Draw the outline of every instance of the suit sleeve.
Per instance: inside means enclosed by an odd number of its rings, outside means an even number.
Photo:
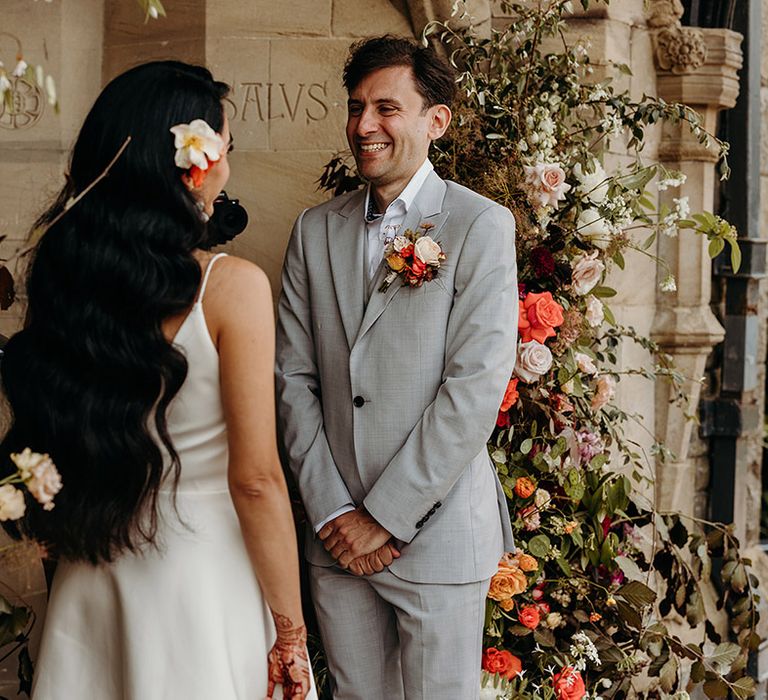
[[[515,222],[508,209],[494,204],[481,213],[471,225],[456,263],[454,302],[448,321],[443,382],[436,396],[405,442],[367,494],[364,504],[369,513],[396,538],[408,543],[414,538],[428,515],[435,512],[468,465],[483,450],[492,431],[508,380],[514,368],[517,336],[518,291],[514,242]]]
[[[278,322],[276,340],[276,386],[278,423],[289,466],[297,482],[310,521],[314,526],[326,519],[333,513],[353,501],[333,459],[325,433],[319,379],[313,337],[308,275],[302,240],[302,223],[306,210],[297,219],[288,246],[282,274],[282,290],[278,305]]]

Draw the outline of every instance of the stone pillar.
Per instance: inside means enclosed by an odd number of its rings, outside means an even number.
[[[710,309],[711,267],[706,241],[689,230],[680,230],[677,237],[658,240],[658,251],[677,281],[677,292],[658,293],[657,310],[652,336],[672,358],[677,368],[687,379],[684,386],[688,399],[686,407],[675,406],[673,388],[669,382],[658,382],[656,394],[656,435],[674,454],[672,460],[660,466],[657,475],[657,504],[660,509],[693,514],[695,509],[695,461],[689,458],[689,447],[694,423],[687,417],[696,413],[706,360],[713,347],[724,338],[724,330]],[[702,115],[704,128],[711,133],[716,133],[718,111],[734,106],[738,92],[738,72],[742,62],[740,47],[741,35],[726,29],[697,29],[681,26],[682,6],[679,0],[657,0],[650,5],[649,25],[652,29],[657,73],[658,95],[668,101],[686,103]],[[698,142],[685,123],[664,126],[658,158],[667,168],[683,172],[688,178],[684,186],[660,193],[659,204],[672,205],[672,198],[687,196],[692,212],[714,209],[716,153]]]

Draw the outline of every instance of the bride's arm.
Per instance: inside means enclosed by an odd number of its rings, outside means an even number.
[[[305,698],[299,688],[309,689],[309,669],[306,657],[306,634],[301,606],[297,543],[288,492],[278,455],[276,440],[274,388],[274,322],[271,292],[268,278],[260,269],[245,260],[224,257],[213,269],[204,301],[205,314],[220,356],[221,390],[229,443],[229,487],[247,549],[265,599],[273,614],[279,638],[270,655],[270,675],[279,682],[275,672],[290,673],[296,686],[292,694],[289,679],[283,678],[287,698]]]

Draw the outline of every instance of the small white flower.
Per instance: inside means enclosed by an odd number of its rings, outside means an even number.
[[[690,214],[690,210],[689,199],[687,195],[682,197],[673,199],[674,205],[675,205],[674,212],[678,219],[687,219]]]
[[[216,161],[220,159],[224,144],[222,137],[218,134],[202,119],[195,119],[191,123],[176,125],[169,130],[175,135],[174,143],[176,150],[174,161],[177,167],[187,170],[194,165],[203,170],[207,170],[211,161]]]
[[[395,236],[392,243],[394,251],[399,252],[406,248],[410,245],[410,241],[405,236],[399,235]]]
[[[54,508],[54,497],[62,489],[62,481],[59,473],[51,459],[47,455],[43,455],[43,459],[36,464],[31,470],[31,475],[29,479],[25,480],[25,485],[34,498],[42,505],[44,510],[48,511]]]
[[[585,318],[591,327],[596,328],[600,326],[604,319],[604,307],[602,302],[591,294],[587,299],[585,314]]]
[[[148,13],[153,19],[157,19],[159,15],[157,9],[154,5],[150,5],[148,9]]]
[[[44,79],[45,77],[42,65],[35,65],[35,76],[36,82],[39,87],[44,87]]]
[[[543,510],[547,508],[551,501],[551,497],[550,493],[546,490],[538,487],[534,495],[534,502],[538,510]]]
[[[16,520],[20,518],[24,515],[26,507],[23,492],[8,483],[0,487],[0,521]]]
[[[671,171],[666,178],[659,180],[657,187],[659,191],[664,191],[672,187],[678,187],[686,182],[687,177],[684,173],[673,171]]]
[[[593,360],[589,355],[579,352],[574,353],[574,358],[580,371],[591,376],[597,375],[598,370]]]
[[[11,84],[10,82],[4,73],[0,73],[0,101],[4,98],[6,92],[11,89]]]
[[[55,83],[53,78],[50,74],[45,77],[45,90],[48,98],[48,102],[51,106],[55,106],[57,102],[57,95]]]
[[[19,59],[17,64],[13,71],[12,75],[16,77],[22,77],[25,73],[28,67],[28,65],[23,59]]]
[[[675,292],[677,289],[676,281],[673,275],[669,274],[659,285],[660,290],[663,292]]]

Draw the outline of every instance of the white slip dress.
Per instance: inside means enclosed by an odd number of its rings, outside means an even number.
[[[218,353],[207,328],[202,303],[209,272],[221,253],[210,260],[195,304],[176,334],[174,343],[188,359],[188,375],[168,411],[168,429],[182,466],[174,510],[173,490],[170,484],[160,490],[158,548],[143,547],[140,554],[123,553],[112,563],[94,566],[87,563],[60,562],[54,578],[34,680],[32,700],[264,700],[268,686],[267,655],[275,639],[274,624],[248,556],[227,485],[228,444],[220,391]],[[307,698],[317,699],[314,689]],[[283,698],[279,688],[274,697]]]

